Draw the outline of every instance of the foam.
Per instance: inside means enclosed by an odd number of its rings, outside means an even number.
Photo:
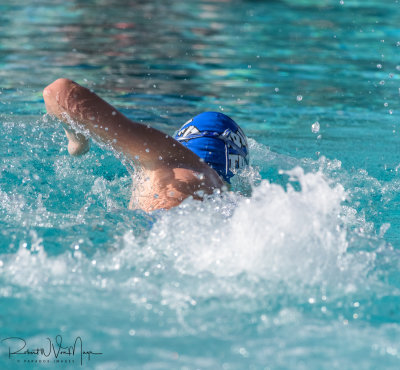
[[[344,188],[339,185],[331,186],[321,172],[305,174],[300,167],[286,173],[300,182],[302,191],[296,191],[289,185],[286,192],[281,186],[264,181],[254,189],[251,198],[230,194],[218,199],[210,200],[208,204],[197,204],[189,201],[178,209],[163,217],[154,227],[148,243],[155,246],[160,245],[164,252],[177,253],[175,267],[186,274],[197,274],[203,271],[208,271],[218,276],[228,276],[246,273],[272,279],[299,279],[310,282],[317,281],[337,273],[340,258],[347,250],[346,231],[341,222],[341,204],[345,198]]]

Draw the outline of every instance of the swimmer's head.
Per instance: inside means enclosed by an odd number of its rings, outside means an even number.
[[[230,178],[241,168],[249,164],[249,157],[248,146],[246,137],[240,127],[230,118],[222,113],[214,112],[205,112],[196,116],[187,122],[175,133],[174,138],[201,158],[221,176],[226,181],[230,184]]]

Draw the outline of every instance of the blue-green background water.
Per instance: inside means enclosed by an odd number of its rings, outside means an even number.
[[[0,338],[15,336],[25,338],[30,349],[47,345],[46,338],[61,334],[66,345],[81,335],[85,349],[104,353],[83,361],[84,368],[107,369],[241,369],[400,368],[399,188],[400,152],[398,148],[400,81],[400,5],[398,1],[320,1],[192,0],[134,1],[112,0],[84,1],[0,1]],[[151,215],[127,210],[131,183],[128,171],[108,149],[94,144],[90,153],[79,159],[68,156],[65,137],[58,121],[46,116],[40,91],[57,77],[67,77],[91,88],[130,117],[170,133],[195,114],[205,110],[220,110],[236,119],[250,138],[252,166],[234,180],[235,192],[200,203],[188,200],[174,210]],[[23,363],[25,359],[43,359],[32,355],[8,359],[8,344],[1,343],[0,368],[80,367],[78,355],[72,365],[54,364]]]

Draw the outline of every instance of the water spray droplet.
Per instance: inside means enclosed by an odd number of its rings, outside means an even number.
[[[316,122],[312,124],[311,129],[312,132],[314,133],[318,133],[320,129],[320,124],[317,120]]]

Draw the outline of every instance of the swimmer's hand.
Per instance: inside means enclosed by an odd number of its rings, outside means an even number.
[[[75,132],[72,127],[67,124],[63,122],[63,127],[67,137],[68,141],[68,151],[70,155],[75,156],[79,156],[84,154],[88,152],[90,148],[90,143],[89,141],[83,134]]]

